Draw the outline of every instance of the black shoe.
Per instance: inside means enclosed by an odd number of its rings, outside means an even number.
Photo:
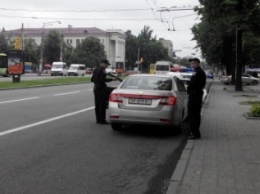
[[[101,121],[100,124],[111,124],[105,120],[106,121]]]
[[[187,139],[197,140],[195,139],[200,139],[202,137],[200,136],[191,135],[187,137],[189,138]]]

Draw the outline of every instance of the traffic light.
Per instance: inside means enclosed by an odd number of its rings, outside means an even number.
[[[15,37],[14,48],[17,49],[21,49],[21,38],[19,37]]]
[[[140,62],[143,62],[143,58],[142,59],[141,57]]]

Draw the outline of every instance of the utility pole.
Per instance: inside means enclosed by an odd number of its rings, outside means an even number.
[[[43,59],[44,57],[44,53],[43,55],[44,49],[44,39],[43,41],[44,37],[44,30],[45,26],[50,25],[52,25],[54,23],[62,24],[61,23],[60,21],[52,21],[54,22],[49,22],[43,23],[43,25],[41,31],[41,44],[40,49],[41,47],[40,58],[40,62],[39,66],[38,75],[41,76],[43,65],[44,59]]]
[[[63,61],[63,55],[62,51],[63,47],[63,39],[62,30],[60,30],[60,42],[61,40],[60,45],[60,61]]]
[[[22,22],[22,50],[24,50],[24,26]]]

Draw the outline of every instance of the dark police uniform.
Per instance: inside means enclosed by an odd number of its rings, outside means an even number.
[[[201,117],[201,113],[203,94],[203,88],[205,87],[206,83],[206,75],[205,73],[200,66],[196,68],[195,67],[195,71],[191,78],[191,79],[188,85],[187,91],[189,96],[188,99],[188,116],[190,124],[191,134],[197,138],[201,137],[200,129]]]
[[[94,70],[91,80],[94,84],[94,88],[95,104],[95,108],[96,122],[101,124],[105,124],[106,122],[105,117],[106,119],[106,104],[108,91],[107,86],[105,82],[109,82],[113,80],[110,78],[106,78],[106,72],[104,67],[100,66],[98,68]]]

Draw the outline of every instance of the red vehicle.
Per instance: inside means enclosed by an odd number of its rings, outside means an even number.
[[[123,72],[124,74],[124,64],[121,62],[117,62],[116,64],[116,68],[115,72],[119,77]]]
[[[84,73],[88,74],[92,74],[93,71],[92,68],[86,68],[86,72]]]

